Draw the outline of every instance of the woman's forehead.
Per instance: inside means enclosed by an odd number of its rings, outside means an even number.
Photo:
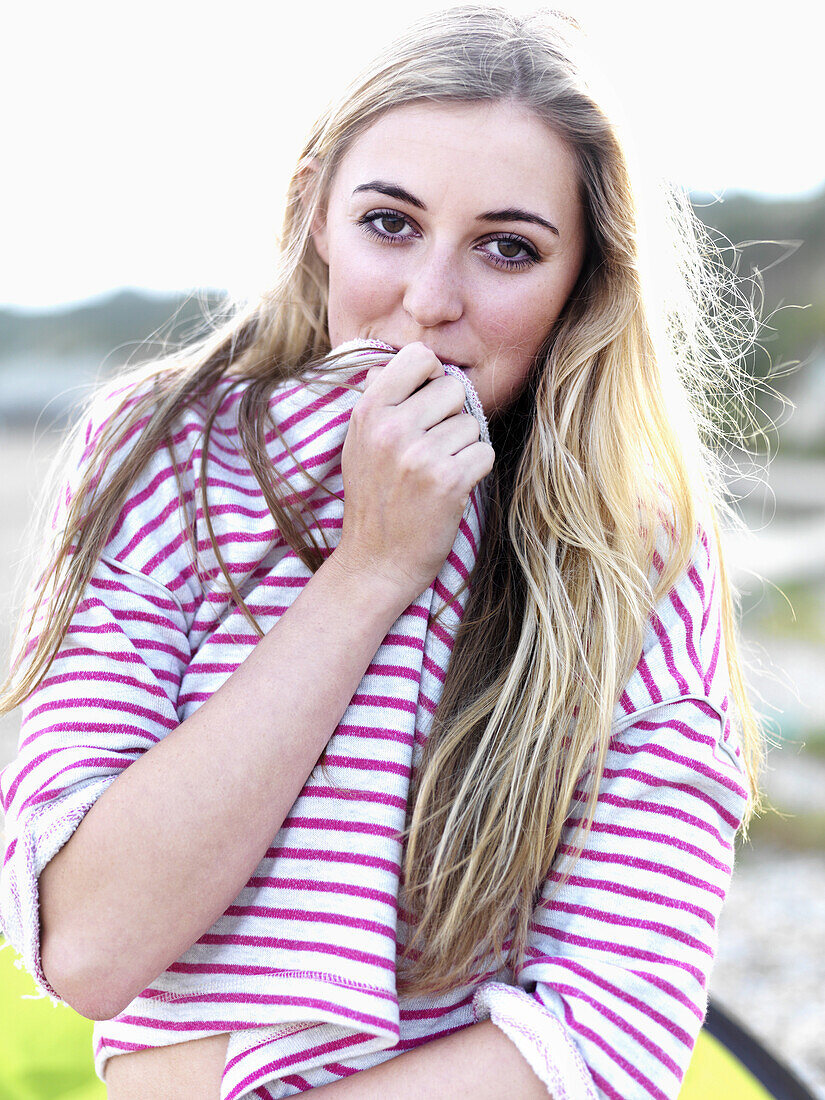
[[[536,113],[524,105],[507,101],[469,103],[463,102],[417,102],[393,108],[381,115],[355,140],[339,166],[333,186],[347,204],[364,184],[375,179],[397,184],[429,206],[449,194],[477,200],[481,205],[561,203],[566,206],[578,204],[578,181],[575,159],[566,142]]]

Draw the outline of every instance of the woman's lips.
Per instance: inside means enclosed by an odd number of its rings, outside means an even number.
[[[448,356],[442,355],[433,349],[428,349],[432,351],[442,363],[455,366],[464,371],[471,369],[469,365],[458,361]],[[381,345],[389,350],[390,349],[397,353],[401,350],[401,348],[375,339],[373,343]]]

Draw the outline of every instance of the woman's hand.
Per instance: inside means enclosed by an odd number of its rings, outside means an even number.
[[[492,446],[479,440],[480,430],[476,417],[464,411],[465,391],[459,379],[446,374],[436,355],[420,342],[405,346],[387,365],[369,371],[365,392],[354,407],[342,455],[345,507],[341,541],[333,556],[350,568],[363,570],[396,586],[405,608],[432,582],[449,554],[472,489],[492,469],[495,456]]]

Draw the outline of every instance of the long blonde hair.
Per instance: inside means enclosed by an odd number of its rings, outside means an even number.
[[[327,328],[327,270],[310,243],[310,227],[350,144],[388,108],[416,101],[516,101],[531,110],[568,143],[578,167],[589,242],[583,271],[558,322],[548,335],[520,400],[492,424],[497,460],[490,482],[487,528],[435,721],[414,779],[406,835],[404,899],[415,919],[414,934],[399,967],[400,988],[409,995],[446,989],[470,977],[480,951],[488,950],[515,963],[522,957],[535,898],[551,866],[578,782],[588,776],[585,834],[592,820],[615,701],[638,659],[649,612],[687,567],[700,516],[718,517],[725,507],[713,433],[717,410],[737,388],[746,323],[739,325],[719,264],[708,263],[698,225],[686,200],[674,192],[662,231],[678,242],[680,295],[666,310],[652,307],[639,255],[636,199],[622,143],[574,57],[575,25],[563,16],[539,13],[521,19],[499,8],[465,5],[419,20],[383,53],[314,126],[289,188],[276,282],[259,300],[238,310],[205,338],[143,369],[144,385],[124,396],[123,407],[97,441],[22,632],[25,640],[0,698],[4,711],[20,704],[45,675],[128,493],[156,448],[169,444],[181,407],[208,397],[225,377],[248,382],[239,406],[240,439],[280,530],[313,570],[323,558],[298,517],[283,502],[266,453],[267,400],[277,382],[302,375],[330,350]],[[733,594],[720,558],[725,648],[753,811],[764,750],[760,730],[747,698],[737,651]],[[667,504],[669,549],[655,586],[648,578],[664,500]],[[108,454],[139,424],[144,424],[128,461],[104,477]],[[213,540],[213,550],[238,605],[254,624]],[[204,513],[209,516],[205,476],[201,479]]]

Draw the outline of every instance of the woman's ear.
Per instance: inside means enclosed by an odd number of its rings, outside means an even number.
[[[315,199],[320,179],[320,163],[316,158],[312,158],[301,170],[299,177],[299,182],[301,201],[305,210],[309,208]],[[310,233],[316,253],[323,262],[328,265],[329,261],[328,256],[325,203],[318,201],[315,210],[310,229]]]

